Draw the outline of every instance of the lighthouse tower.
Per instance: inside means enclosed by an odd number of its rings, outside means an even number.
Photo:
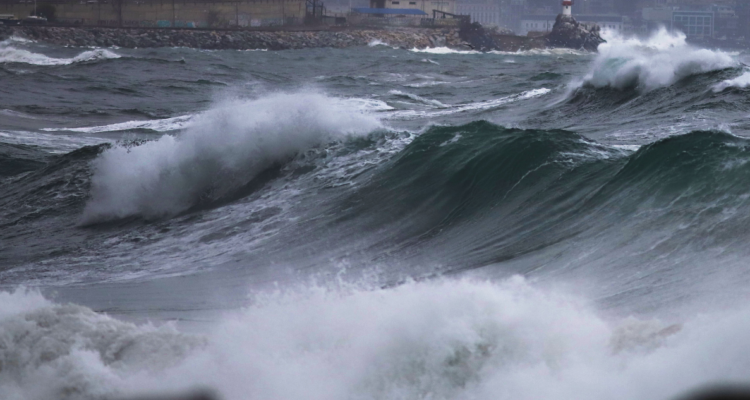
[[[571,0],[565,0],[562,2],[563,10],[562,14],[566,16],[571,16],[572,14],[572,9],[573,1]]]

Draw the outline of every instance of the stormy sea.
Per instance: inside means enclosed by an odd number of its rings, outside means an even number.
[[[658,31],[640,39],[609,34],[597,53],[562,50],[481,53],[443,48],[399,49],[378,41],[361,48],[270,51],[209,51],[185,48],[141,49],[57,47],[16,37],[0,42],[0,400],[127,399],[203,391],[224,400],[395,400],[428,399],[667,400],[703,385],[750,382],[750,82],[749,53],[693,48],[682,35]]]

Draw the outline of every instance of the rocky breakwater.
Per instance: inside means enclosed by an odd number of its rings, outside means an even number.
[[[276,50],[329,47],[340,48],[356,46],[365,46],[376,41],[395,47],[412,48],[441,47],[466,48],[466,43],[459,37],[458,29],[452,28],[437,29],[403,28],[362,30],[268,31],[235,30],[231,31],[174,29],[145,29],[66,27],[19,26],[0,28],[0,40],[4,37],[17,36],[63,46],[141,48],[164,47],[186,47],[206,49],[233,49],[240,50],[261,49]]]
[[[553,48],[568,48],[578,50],[596,51],[599,45],[606,41],[601,37],[599,26],[582,24],[578,22],[571,16],[567,16],[560,14],[557,19],[552,31],[548,35],[534,36],[517,36],[511,32],[494,29],[488,29],[477,23],[466,24],[462,25],[459,31],[459,37],[472,48],[479,51],[509,51],[513,52],[536,49]]]
[[[560,14],[557,18],[552,31],[546,37],[547,46],[554,48],[566,48],[579,49],[591,51],[596,51],[599,45],[605,42],[600,33],[600,27],[597,25],[592,25],[582,24],[576,21],[572,16]]]
[[[460,27],[459,33],[459,37],[469,45],[472,49],[483,52],[492,51],[502,51],[513,52],[536,49],[541,49],[546,47],[546,41],[542,38],[518,36],[512,32],[499,29],[489,29],[476,22],[464,24]]]

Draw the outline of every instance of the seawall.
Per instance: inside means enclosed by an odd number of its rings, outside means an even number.
[[[153,47],[186,47],[208,49],[235,49],[239,50],[262,49],[276,50],[325,47],[342,48],[356,46],[365,46],[376,40],[395,47],[409,48],[446,47],[465,49],[469,47],[459,36],[459,30],[455,28],[432,29],[428,28],[403,28],[356,30],[274,31],[228,30],[158,29],[101,28],[75,27],[17,26],[15,27],[0,27],[0,40],[4,37],[16,36],[63,46],[98,47],[148,48]]]

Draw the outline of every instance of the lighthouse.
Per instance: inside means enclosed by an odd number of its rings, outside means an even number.
[[[571,0],[565,0],[562,2],[563,10],[562,14],[566,16],[571,16],[572,14],[572,9],[573,1]]]

